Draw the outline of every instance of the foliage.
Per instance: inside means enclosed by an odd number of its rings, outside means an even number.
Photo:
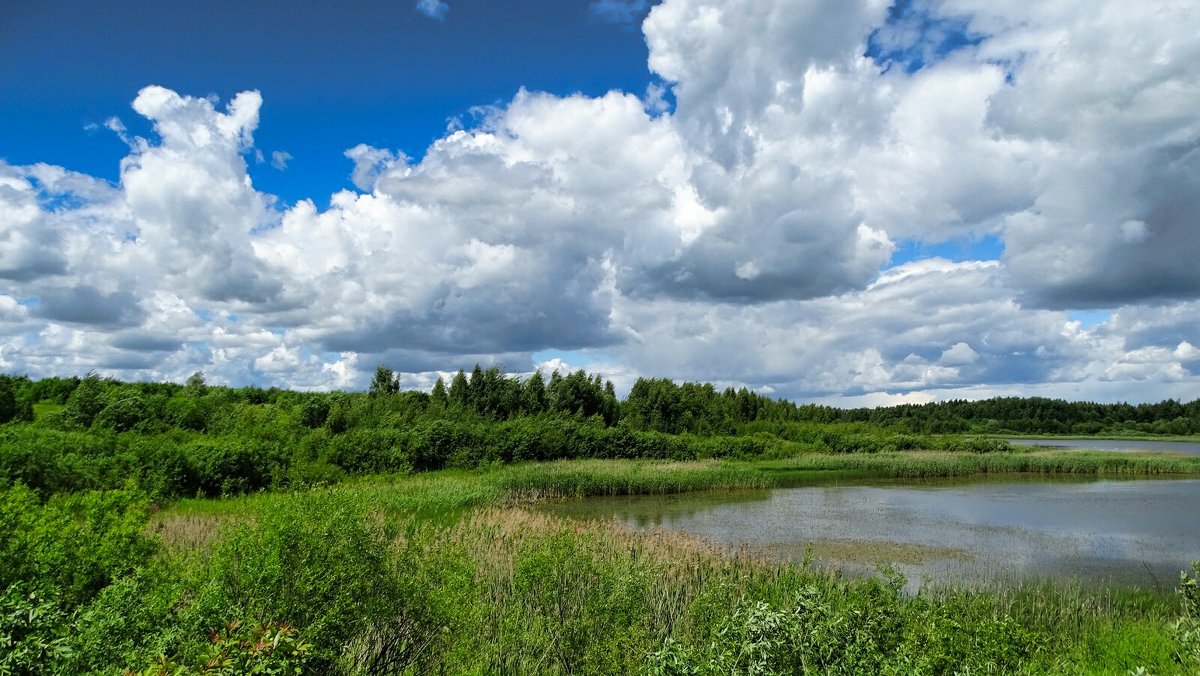
[[[1182,617],[1173,624],[1172,632],[1179,643],[1179,661],[1186,668],[1200,670],[1200,561],[1193,562],[1191,575],[1182,571],[1180,575],[1179,592],[1182,604]]]
[[[87,657],[77,646],[79,614],[93,605],[112,584],[132,576],[149,564],[158,546],[144,533],[149,510],[145,497],[133,490],[82,493],[68,496],[56,496],[43,503],[33,491],[19,484],[0,490],[0,590],[0,673],[67,673],[79,671],[76,661]]]
[[[79,384],[67,399],[66,408],[63,413],[64,420],[79,427],[90,427],[95,419],[106,406],[104,395],[104,386],[96,372],[90,372]]]
[[[65,604],[77,605],[92,599],[106,586],[117,578],[131,573],[154,553],[156,544],[142,532],[150,509],[145,497],[132,490],[93,492],[53,497],[44,505],[31,490],[19,484],[0,492],[0,589],[19,582],[51,585]]]
[[[196,371],[186,380],[185,387],[186,396],[193,398],[199,398],[206,394],[208,389],[205,374],[201,371]]]
[[[26,394],[22,397],[21,386],[23,380],[9,376],[0,375],[0,425],[12,421],[32,421],[34,417],[31,397]]]
[[[301,424],[308,428],[313,429],[324,426],[328,417],[330,408],[328,400],[323,397],[312,397],[305,400],[301,406],[300,417]]]
[[[150,411],[145,401],[137,395],[120,396],[106,405],[95,417],[92,424],[101,427],[112,429],[118,432],[124,432],[132,430],[147,420],[150,416]]]
[[[173,676],[179,674],[226,674],[231,675],[254,674],[307,674],[310,666],[312,645],[303,641],[300,630],[283,623],[267,623],[253,626],[236,619],[210,633],[209,645],[190,665],[164,656],[155,659],[151,665],[137,672],[126,672],[138,676]]]
[[[400,375],[383,365],[377,367],[370,386],[369,393],[371,397],[393,395],[399,392],[400,386]]]
[[[0,674],[18,674],[61,669],[74,653],[69,640],[73,618],[56,597],[52,586],[46,591],[31,588],[25,582],[13,582],[0,595]]]

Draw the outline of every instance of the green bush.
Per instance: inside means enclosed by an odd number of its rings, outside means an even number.
[[[977,437],[967,437],[965,438],[947,438],[940,445],[941,450],[962,452],[983,453],[1010,452],[1012,448],[1008,440]]]
[[[188,464],[195,468],[199,491],[208,496],[235,495],[266,488],[271,485],[273,477],[286,462],[279,450],[267,444],[236,436],[200,438],[189,443],[185,450]]]
[[[213,409],[212,400],[204,399],[173,397],[164,405],[164,417],[167,422],[181,429],[203,432],[207,430]]]
[[[313,671],[327,671],[338,661],[354,639],[368,635],[387,636],[386,626],[421,610],[421,604],[409,602],[412,591],[391,566],[389,538],[378,519],[372,517],[365,503],[342,495],[307,495],[270,501],[256,524],[237,527],[217,548],[200,578],[201,587],[195,603],[187,610],[187,620],[197,636],[175,653],[188,661],[203,653],[208,632],[223,627],[228,617],[247,618],[253,623],[282,624],[301,628],[313,643],[310,655]],[[391,644],[385,641],[359,650],[387,650]],[[370,661],[372,654],[359,654],[357,659]]]
[[[143,398],[136,395],[125,395],[120,397],[108,404],[96,415],[93,424],[120,432],[124,432],[132,430],[150,418],[150,413],[146,403]]]
[[[328,463],[336,465],[351,474],[361,474],[406,471],[410,468],[408,445],[410,434],[406,431],[382,428],[360,428],[351,430],[331,438],[320,459]]]
[[[670,638],[648,657],[648,672],[654,674],[867,674],[1014,673],[1029,665],[1042,646],[1042,639],[1010,618],[981,614],[979,600],[958,604],[966,598],[948,599],[944,605],[921,598],[906,598],[901,592],[904,579],[894,576],[847,583],[802,583],[790,604],[773,603],[762,599],[743,598],[731,613],[704,612],[707,640],[691,646]]]
[[[81,671],[78,661],[86,655],[77,648],[78,617],[114,584],[131,577],[150,561],[158,545],[144,533],[149,512],[147,499],[135,490],[91,492],[55,497],[43,504],[31,489],[17,485],[0,491],[0,590],[4,590],[0,600],[0,673],[69,673]]]
[[[330,409],[328,400],[325,397],[319,396],[307,398],[301,406],[300,415],[300,420],[301,424],[308,428],[313,429],[324,426],[329,415]]]
[[[1182,608],[1182,617],[1172,625],[1172,631],[1180,646],[1178,660],[1184,666],[1200,671],[1200,561],[1193,562],[1191,574],[1181,571],[1179,589]]]
[[[0,593],[0,674],[51,673],[67,673],[66,665],[74,654],[71,642],[73,616],[58,600],[52,588],[37,589],[16,581]]]
[[[149,512],[148,499],[134,490],[88,492],[70,496],[56,496],[44,505],[30,489],[19,485],[0,491],[0,589],[17,582],[51,585],[65,604],[76,606],[88,601],[113,580],[130,573],[147,561],[156,549],[156,543],[143,533]]]
[[[158,657],[147,667],[135,673],[139,676],[172,676],[178,674],[205,674],[239,676],[246,674],[308,674],[312,663],[312,645],[305,641],[298,629],[282,623],[270,623],[254,625],[235,620],[212,632],[206,649],[190,662],[164,656]]]

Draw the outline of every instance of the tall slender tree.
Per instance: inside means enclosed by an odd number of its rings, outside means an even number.
[[[443,378],[439,376],[436,381],[432,389],[430,397],[430,402],[432,406],[443,408],[448,404],[448,396],[446,386]]]
[[[464,371],[460,369],[452,379],[448,394],[451,405],[462,408],[468,407],[469,399],[469,385],[466,377]]]
[[[400,388],[400,374],[396,373],[391,369],[386,366],[381,364],[376,368],[374,376],[370,386],[369,394],[373,397],[397,394]]]
[[[541,375],[540,371],[535,371],[525,382],[522,389],[522,408],[525,413],[529,415],[536,415],[545,411],[547,407],[545,384]]]

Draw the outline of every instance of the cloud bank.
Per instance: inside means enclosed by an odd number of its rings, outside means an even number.
[[[644,98],[617,90],[596,98],[518,90],[507,103],[486,109],[475,126],[450,132],[416,160],[392,149],[360,145],[345,152],[356,189],[286,205],[255,188],[247,172],[264,98],[251,90],[222,104],[148,85],[131,104],[154,127],[152,138],[130,138],[118,119],[105,124],[129,143],[118,186],[53,165],[0,166],[0,369],[37,375],[80,373],[92,368],[123,377],[179,380],[202,368],[213,381],[318,388],[362,387],[379,361],[409,373],[410,385],[477,361],[529,372],[541,353],[569,351],[581,367],[593,360],[626,384],[639,374],[744,385],[794,398],[859,404],[1015,393],[1109,400],[1195,397],[1200,371],[1200,226],[1200,67],[1199,16],[1180,3],[1011,2],[951,0],[905,4],[902,12],[879,1],[665,0],[643,22],[651,69],[675,97],[668,113],[660,91]],[[950,243],[996,237],[1004,251],[996,260],[894,259],[901,243]],[[1102,323],[1082,323],[1073,313],[1089,308],[1111,311]],[[421,3],[435,19],[445,17],[446,3]],[[276,150],[270,162],[282,170],[291,156]],[[612,13],[632,3],[596,3]]]

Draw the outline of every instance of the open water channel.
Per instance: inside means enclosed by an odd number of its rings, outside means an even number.
[[[851,574],[872,574],[888,563],[906,575],[910,592],[926,585],[986,586],[1045,580],[1077,580],[1089,586],[1126,585],[1168,589],[1177,584],[1179,573],[1200,557],[1200,479],[1107,479],[1033,478],[1017,476],[913,481],[846,479],[772,490],[710,492],[675,495],[585,499],[546,504],[544,509],[572,519],[613,519],[635,530],[666,529],[702,538],[719,547],[744,548],[763,556],[799,561],[808,556],[815,565],[840,569]]]
[[[1012,445],[1033,446],[1067,450],[1092,450],[1126,452],[1145,452],[1168,453],[1183,455],[1200,456],[1200,442],[1168,441],[1146,439],[1132,440],[1114,440],[1083,438],[1044,438],[1038,439],[1016,438],[1007,438]]]

